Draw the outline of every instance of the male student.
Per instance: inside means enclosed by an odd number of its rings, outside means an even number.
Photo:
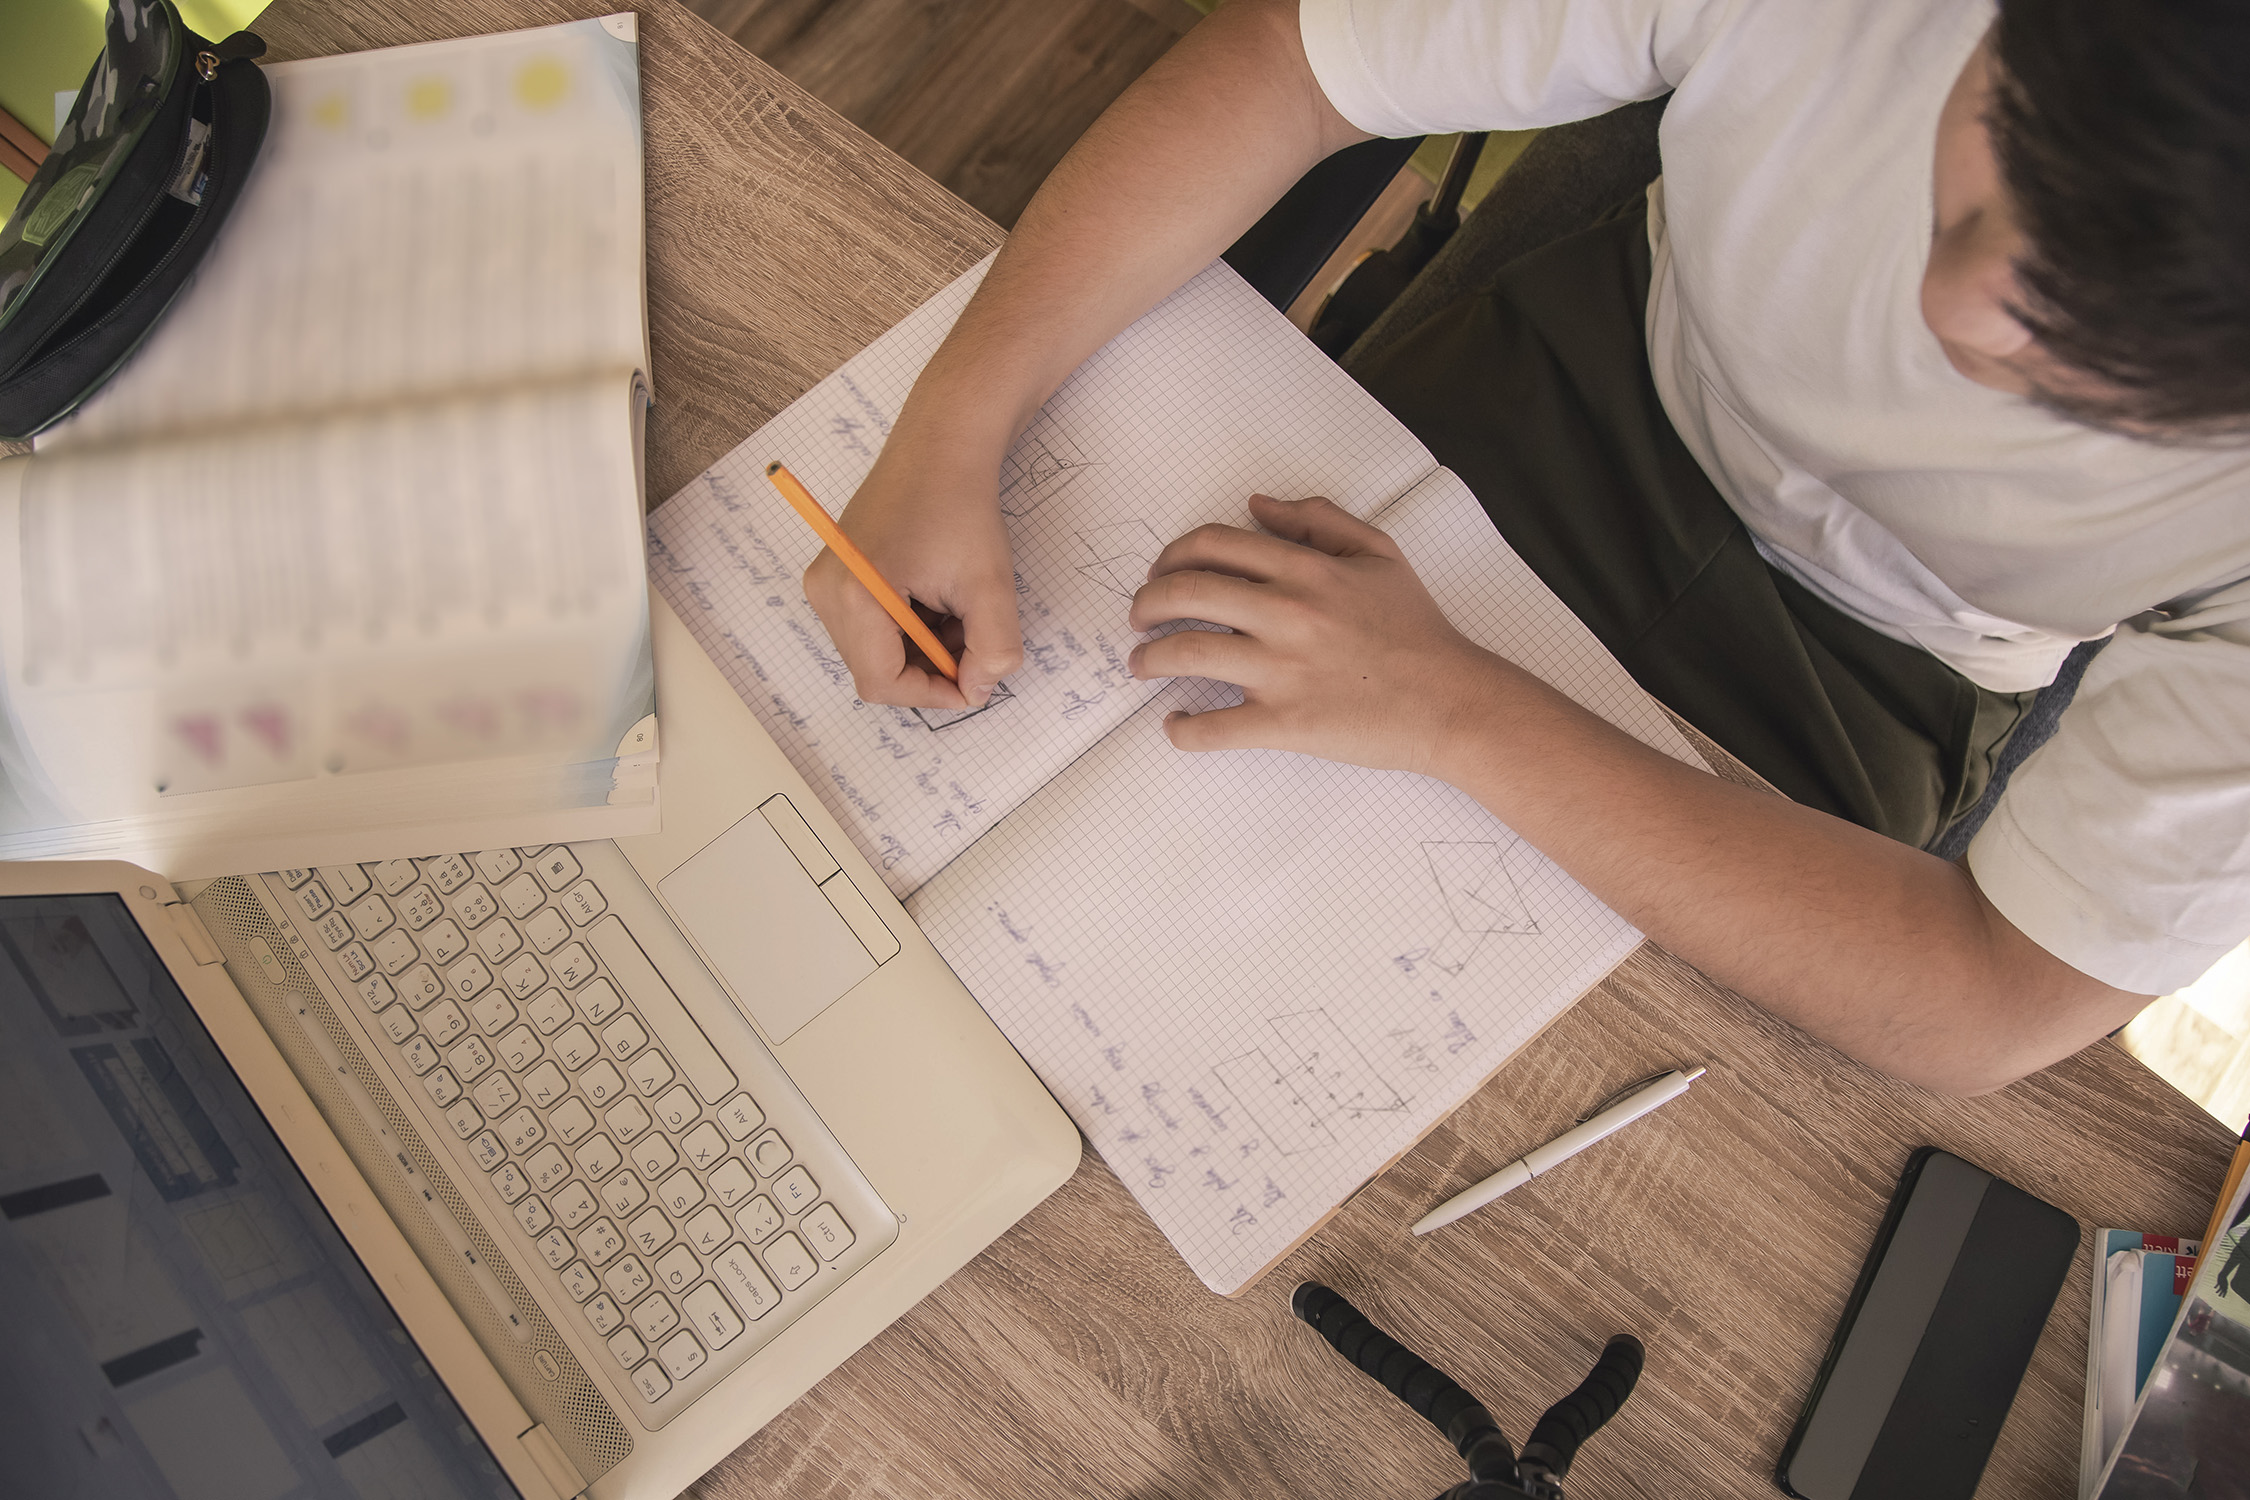
[[[2196,975],[2250,931],[2250,449],[2229,440],[2250,422],[2250,16],[2232,0],[1630,0],[1234,0],[1125,93],[1053,174],[918,386],[843,523],[894,583],[958,618],[960,689],[908,662],[896,628],[825,554],[806,585],[869,700],[932,705],[979,701],[1021,656],[996,474],[1010,441],[1078,362],[1218,253],[1315,160],[1369,134],[1544,126],[1675,89],[1662,126],[1663,180],[1608,221],[1519,263],[1355,372],[1474,490],[1503,533],[1650,688],[1796,799],[1744,791],[1655,755],[1450,628],[1388,539],[1320,500],[1250,499],[1245,527],[1204,526],[1168,546],[1132,607],[1137,629],[1189,617],[1233,627],[1151,640],[1132,659],[1140,676],[1201,675],[1241,685],[1245,702],[1168,726],[1183,752],[1257,745],[1430,774],[1462,787],[1667,949],[1866,1063],[1940,1091],[1990,1090],[2073,1052]],[[2052,740],[2028,760],[1959,866],[1919,851],[1975,794],[2023,705],[2074,645],[2115,628]]]

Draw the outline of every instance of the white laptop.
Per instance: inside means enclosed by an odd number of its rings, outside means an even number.
[[[1079,1136],[660,600],[651,602],[664,735],[664,831],[643,838],[251,875],[179,888],[124,863],[0,865],[0,1293],[8,1308],[0,1369],[0,1486],[11,1494],[242,1500],[673,1496],[1005,1230],[1075,1170]]]

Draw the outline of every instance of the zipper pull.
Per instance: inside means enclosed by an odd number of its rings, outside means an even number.
[[[223,63],[239,58],[258,58],[266,52],[266,45],[262,38],[250,31],[238,31],[229,37],[198,53],[195,59],[195,67],[200,78],[206,82],[212,81]]]

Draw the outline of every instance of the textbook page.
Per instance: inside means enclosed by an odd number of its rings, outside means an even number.
[[[840,513],[870,469],[912,384],[990,265],[975,267],[776,417],[650,516],[650,578],[895,893],[903,898],[1160,689],[1127,675],[1124,658],[1141,638],[1127,624],[1128,603],[1164,544],[1204,521],[1249,525],[1248,495],[1323,495],[1368,518],[1436,467],[1428,451],[1224,264],[1214,264],[1093,355],[1047,403],[1003,464],[999,491],[1014,554],[1026,659],[982,712],[955,716],[863,704],[800,584],[821,543],[763,476],[768,461],[783,461],[833,514]]]
[[[951,965],[1208,1287],[1235,1294],[1315,1228],[1355,1189],[1403,1152],[1637,945],[1640,934],[1464,794],[1435,780],[1266,751],[1181,754],[1163,737],[1163,714],[1239,702],[1233,688],[1182,678],[1063,772],[918,892],[908,907]],[[1380,517],[1456,626],[1653,746],[1698,767],[1702,763],[1655,704],[1502,541],[1465,485],[1442,469]]]
[[[0,478],[0,858],[96,854],[137,860],[177,876],[643,832],[655,826],[653,664],[649,654],[638,451],[645,387],[639,108],[633,17],[620,17],[272,66],[274,118],[254,173],[198,275],[117,378]]]
[[[255,170],[194,280],[130,362],[71,419],[37,439],[41,454],[242,423],[581,378],[591,372],[645,373],[640,109],[633,28],[593,21],[282,63],[264,69],[273,94],[273,118]]]

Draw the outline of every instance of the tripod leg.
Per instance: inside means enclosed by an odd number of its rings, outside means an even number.
[[[1581,1443],[1611,1418],[1633,1391],[1643,1367],[1645,1350],[1638,1338],[1621,1334],[1611,1339],[1593,1370],[1575,1390],[1551,1407],[1534,1428],[1523,1449],[1522,1462],[1526,1476],[1559,1482],[1566,1474]]]
[[[1320,1284],[1307,1281],[1292,1294],[1292,1310],[1348,1360],[1437,1427],[1467,1462],[1473,1479],[1511,1481],[1517,1477],[1513,1449],[1487,1411],[1460,1385],[1380,1330],[1341,1295]]]

